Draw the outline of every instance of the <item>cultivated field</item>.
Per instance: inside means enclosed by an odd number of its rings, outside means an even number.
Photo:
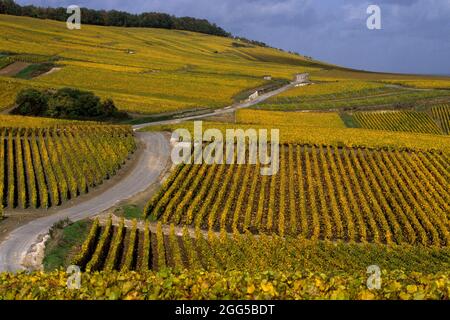
[[[259,165],[186,165],[178,170],[163,188],[163,192],[149,203],[145,215],[166,223],[188,225],[211,230],[244,231],[297,235],[301,234],[304,238],[316,240],[320,239],[383,243],[403,243],[444,246],[448,245],[450,239],[448,217],[450,211],[449,174],[446,165],[449,160],[446,154],[414,152],[382,151],[356,148],[344,148],[289,145],[281,149],[279,174],[269,177],[260,175]]]
[[[55,120],[51,119],[40,119],[10,116],[0,116],[1,123],[0,132],[0,198],[3,206],[10,209],[17,208],[46,208],[59,205],[68,200],[86,193],[92,188],[101,184],[116,173],[136,147],[132,132],[128,127],[114,126]]]
[[[27,86],[35,86],[55,88],[66,86],[93,91],[101,97],[112,97],[121,110],[142,113],[157,113],[199,108],[214,108],[231,104],[234,96],[247,89],[257,87],[265,83],[263,76],[270,73],[274,78],[292,79],[294,73],[312,70],[318,66],[304,58],[273,49],[240,44],[231,39],[175,30],[84,26],[81,32],[77,31],[68,32],[65,23],[28,18],[0,15],[0,52],[6,52],[26,54],[24,60],[36,63],[39,56],[44,62],[48,60],[62,68],[56,72],[35,78],[27,82]],[[0,109],[9,106],[22,83],[10,78],[9,92],[0,102]]]
[[[353,115],[353,117],[357,125],[363,128],[378,130],[411,132],[433,134],[444,134],[444,127],[441,128],[435,120],[428,114],[424,112],[406,111],[399,111],[385,112],[358,112]]]
[[[358,269],[363,269],[375,261],[383,268],[389,270],[401,269],[418,272],[437,272],[446,270],[450,265],[450,253],[448,248],[428,248],[405,245],[387,247],[383,245],[322,241],[312,241],[297,237],[283,237],[262,235],[257,237],[250,234],[218,234],[212,233],[204,234],[198,229],[194,232],[185,227],[178,233],[173,224],[164,232],[161,224],[156,224],[156,230],[151,233],[148,222],[138,230],[136,222],[133,227],[125,227],[123,221],[117,225],[112,225],[110,220],[102,227],[96,219],[92,225],[88,237],[73,262],[88,270],[121,271],[133,270],[140,271],[172,269],[176,270],[201,269],[213,272],[222,272],[234,270],[251,270],[262,272],[267,270],[278,271],[288,270],[298,272],[305,270],[321,272],[326,268],[328,272],[351,272]]]
[[[408,89],[388,87],[382,84],[378,84],[367,82],[359,82],[343,80],[338,82],[327,82],[314,84],[304,87],[300,87],[290,90],[279,96],[270,99],[254,108],[261,109],[286,111],[309,110],[336,110],[378,108],[397,106],[412,107],[418,103],[425,103],[430,100],[441,101],[448,101],[450,98],[450,91],[446,90],[416,91]]]
[[[234,39],[176,30],[88,26],[69,32],[63,22],[0,15],[0,102],[1,111],[13,107],[16,95],[23,88],[55,89],[70,87],[92,91],[102,98],[112,98],[120,110],[142,114],[159,114],[158,121],[135,133],[140,127],[85,121],[73,121],[0,115],[0,226],[10,226],[9,219],[24,212],[31,217],[22,228],[12,231],[0,244],[0,270],[16,270],[25,265],[22,256],[32,259],[32,268],[41,268],[41,263],[27,247],[47,231],[50,237],[45,244],[43,264],[47,272],[27,273],[0,273],[0,299],[449,299],[450,235],[450,78],[355,71],[323,63],[308,58]],[[280,137],[279,171],[270,177],[261,175],[262,164],[187,164],[171,166],[169,136],[160,132],[183,128],[193,134],[193,122],[180,118],[195,109],[197,116],[247,98],[257,88],[284,85],[297,73],[310,72],[311,85],[294,87],[250,108],[243,103],[219,111],[213,121],[203,121],[203,130],[212,129],[224,134],[226,129],[265,130],[278,129]],[[79,198],[76,204],[69,203],[114,176],[137,148],[137,138],[145,147],[128,173],[102,194]],[[63,271],[70,265],[78,265],[83,272],[81,290],[66,289],[68,274]],[[382,270],[382,286],[379,291],[367,289],[367,267],[375,265]],[[67,203],[54,216],[31,220],[35,209],[56,208]],[[75,221],[58,221],[68,216]],[[274,80],[262,79],[269,74]]]
[[[450,134],[450,105],[439,105],[441,106],[436,106],[431,108],[431,112],[432,116],[435,120],[440,126],[444,133],[449,134]]]
[[[435,135],[407,132],[375,130],[351,127],[346,127],[342,117],[337,113],[324,112],[320,113],[316,112],[291,112],[269,111],[243,109],[236,112],[236,123],[222,122],[203,122],[203,130],[214,128],[221,130],[225,134],[225,129],[267,129],[270,134],[270,129],[280,129],[280,142],[284,144],[316,145],[333,146],[359,147],[377,149],[386,149],[424,151],[434,151],[450,153],[450,137],[443,135]],[[142,131],[171,131],[177,128],[187,128],[193,136],[193,122],[185,122],[180,124],[153,126],[142,129]]]

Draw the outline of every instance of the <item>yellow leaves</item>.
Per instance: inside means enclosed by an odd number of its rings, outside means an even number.
[[[108,288],[106,291],[106,295],[108,300],[118,300],[121,296],[121,291],[118,287],[114,287],[110,289]]]
[[[326,288],[325,287],[324,283],[320,278],[316,278],[315,281],[315,285],[318,289],[322,290]]]
[[[344,287],[342,287],[332,291],[330,295],[330,299],[333,300],[345,300],[349,299],[348,295]]]
[[[446,284],[446,282],[444,278],[443,278],[436,280],[434,283],[436,284],[437,288],[444,288],[444,287]]]
[[[210,286],[209,282],[205,281],[203,281],[200,286],[202,290],[207,290]]]
[[[276,295],[276,291],[272,283],[271,282],[267,282],[267,280],[263,280],[263,281],[260,286],[261,286],[261,290],[265,293],[271,295],[269,296],[274,296]]]
[[[75,297],[85,299],[108,299],[112,300],[123,299],[129,300],[144,299],[222,299],[226,298],[243,299],[247,298],[314,299],[357,299],[364,300],[387,299],[445,299],[448,295],[448,273],[430,274],[410,274],[399,271],[386,272],[382,275],[386,286],[379,290],[368,290],[365,284],[366,275],[352,275],[343,273],[332,275],[314,273],[300,274],[288,272],[276,272],[248,273],[236,271],[219,273],[200,271],[190,271],[176,272],[167,270],[163,273],[148,272],[144,273],[129,272],[125,273],[110,272],[90,273],[83,273],[83,287],[78,291],[68,290],[65,285],[54,285],[55,280],[65,277],[64,270],[52,273],[8,274],[0,278],[0,299],[22,299],[26,298],[45,299],[70,299]],[[417,285],[411,278],[422,282],[426,282],[428,286]],[[435,284],[442,281],[446,284],[443,288],[438,288]],[[162,279],[171,285],[160,286]],[[202,285],[205,283],[213,283],[214,285]]]
[[[364,290],[358,295],[358,299],[363,300],[374,300],[376,297],[376,295],[372,292],[369,290]]]
[[[391,291],[394,292],[400,290],[402,287],[401,283],[400,283],[397,281],[393,281],[389,284],[388,288],[390,292]]]
[[[399,298],[402,300],[409,300],[411,299],[411,295],[407,293],[403,292],[402,291],[399,295]]]
[[[37,276],[32,276],[30,280],[32,282],[30,283],[35,283],[39,280]]]
[[[255,288],[254,284],[252,284],[248,286],[247,289],[247,294],[251,294],[250,295],[254,293],[256,288]]]
[[[413,293],[417,292],[417,286],[415,285],[408,285],[406,288],[408,293],[412,294]]]
[[[302,281],[297,280],[293,282],[293,288],[296,292],[297,291],[303,287],[303,285]]]
[[[129,293],[135,286],[135,283],[134,283],[130,281],[127,281],[129,282],[125,282],[122,286],[122,290],[121,291],[125,294]]]

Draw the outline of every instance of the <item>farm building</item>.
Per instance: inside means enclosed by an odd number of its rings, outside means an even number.
[[[259,93],[260,92],[256,91],[254,93],[249,96],[248,100],[250,101],[255,99],[259,97]]]
[[[264,78],[264,80],[272,80],[272,76],[270,75],[265,75]]]
[[[309,82],[309,73],[299,73],[301,74],[296,74],[294,80],[296,82],[304,83],[305,82]]]

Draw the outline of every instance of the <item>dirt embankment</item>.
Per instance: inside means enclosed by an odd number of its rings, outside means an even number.
[[[44,76],[52,74],[61,70],[61,68],[59,67],[53,67],[52,69],[38,76]]]

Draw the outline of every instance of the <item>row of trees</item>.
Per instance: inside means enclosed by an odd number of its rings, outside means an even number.
[[[22,90],[17,96],[16,103],[16,108],[10,113],[14,114],[28,116],[42,116],[54,118],[71,119],[97,119],[119,117],[126,117],[126,114],[119,112],[111,99],[107,99],[103,101],[93,93],[70,88],[63,88],[56,91],[29,89]]]
[[[188,17],[176,17],[168,14],[155,12],[136,14],[113,10],[108,11],[102,10],[96,10],[85,8],[81,8],[82,23],[89,24],[106,26],[135,27],[161,28],[191,31],[220,36],[229,37],[230,34],[221,28],[205,19],[199,19]],[[18,5],[12,0],[0,0],[0,14],[5,14],[62,21],[66,21],[69,16],[66,11],[67,9],[62,7],[54,8],[47,7],[47,8],[32,6],[34,5],[22,6]]]

